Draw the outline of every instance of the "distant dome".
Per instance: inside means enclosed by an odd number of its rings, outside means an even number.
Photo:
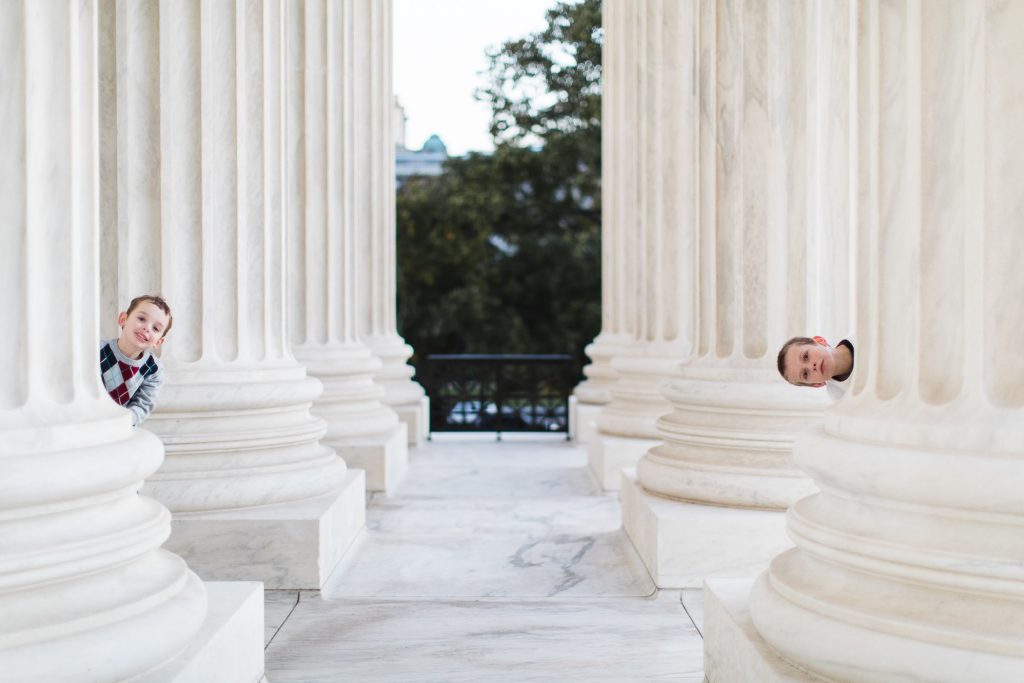
[[[442,153],[447,154],[447,148],[441,139],[435,134],[430,136],[424,144],[421,151],[428,152]]]

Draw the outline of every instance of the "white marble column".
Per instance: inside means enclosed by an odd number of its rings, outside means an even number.
[[[859,342],[850,393],[825,415],[825,425],[800,437],[794,450],[798,464],[820,485],[821,493],[802,499],[791,509],[786,525],[797,547],[776,557],[753,586],[747,617],[742,592],[712,583],[708,649],[709,679],[718,681],[714,671],[732,669],[744,680],[770,680],[761,673],[815,681],[1024,681],[1024,546],[1020,532],[1024,516],[1024,356],[1017,341],[1024,330],[1021,210],[1024,205],[1024,75],[1021,70],[1024,6],[1017,3],[948,2],[940,6],[870,1],[855,5],[857,82],[857,276]],[[750,639],[750,616],[761,638],[800,670],[736,644]]]
[[[400,423],[395,412],[383,403],[384,389],[373,380],[383,364],[356,335],[358,292],[355,286],[356,259],[354,209],[357,179],[370,169],[356,164],[354,153],[357,134],[355,123],[354,21],[352,0],[310,0],[303,4],[288,3],[288,61],[286,192],[289,273],[288,302],[292,348],[297,358],[325,385],[324,393],[314,402],[314,413],[327,421],[328,429],[324,442],[341,455],[349,466],[365,470],[368,490],[390,492],[404,474],[407,463],[406,425]]]
[[[791,546],[784,529],[784,509],[816,489],[792,461],[792,443],[798,433],[819,423],[828,399],[823,390],[798,390],[783,381],[776,368],[776,354],[786,338],[823,333],[835,342],[853,332],[850,322],[849,115],[849,61],[840,48],[845,35],[832,36],[834,51],[813,60],[807,58],[813,35],[838,28],[848,30],[847,12],[790,0],[749,3],[726,1],[702,3],[692,24],[700,33],[700,333],[696,356],[663,389],[673,411],[658,421],[662,443],[645,454],[623,486],[623,524],[660,587],[700,586],[704,578],[755,576],[775,554]]]
[[[4,216],[0,257],[0,347],[10,370],[0,386],[0,641],[0,678],[11,682],[124,680],[163,664],[181,653],[199,630],[206,612],[205,588],[180,558],[160,548],[170,531],[170,515],[162,505],[137,493],[143,479],[158,468],[163,453],[158,439],[132,427],[129,415],[110,400],[100,382],[98,363],[98,293],[97,18],[95,2],[5,2],[0,9],[0,118],[3,122],[0,161],[0,208]]]
[[[319,442],[327,427],[309,412],[323,388],[292,356],[287,339],[285,313],[284,147],[283,94],[289,80],[283,60],[290,38],[284,34],[283,8],[293,3],[217,0],[209,2],[162,2],[157,16],[133,23],[132,17],[153,7],[128,2],[120,6],[119,46],[117,89],[117,235],[118,301],[122,307],[134,293],[162,291],[173,311],[174,323],[161,354],[167,377],[154,412],[144,425],[162,438],[168,454],[162,469],[148,481],[146,490],[175,513],[170,547],[184,556],[203,578],[261,579],[268,588],[319,588],[361,527],[364,519],[364,478]]]
[[[356,318],[358,336],[383,363],[374,379],[385,388],[384,402],[392,408],[406,426],[410,446],[421,443],[429,430],[427,400],[421,385],[411,379],[415,369],[406,363],[414,351],[397,333],[396,292],[396,247],[394,141],[391,123],[393,95],[392,78],[392,0],[348,0],[353,22],[353,151],[356,167],[353,189],[356,255],[356,289],[359,299]]]
[[[630,200],[636,193],[636,129],[630,124],[636,112],[635,80],[624,76],[630,73],[631,64],[629,57],[633,54],[636,24],[627,20],[632,12],[623,2],[606,1],[602,11],[603,42],[602,49],[602,181],[601,252],[602,321],[600,334],[584,350],[592,362],[583,369],[586,379],[576,387],[570,399],[570,433],[577,442],[587,443],[595,438],[597,417],[602,407],[611,401],[611,389],[618,377],[611,365],[612,357],[621,354],[632,338],[632,318],[627,312],[634,265],[630,225],[635,225],[636,204]]]
[[[621,69],[616,72],[626,88],[623,116],[611,126],[635,130],[632,145],[627,137],[618,149],[633,156],[616,169],[620,184],[605,188],[604,196],[614,195],[621,210],[620,237],[633,245],[626,255],[633,263],[624,276],[623,328],[632,332],[631,341],[612,358],[611,366],[618,378],[610,390],[610,402],[601,407],[597,420],[598,433],[588,445],[590,466],[606,489],[618,489],[622,467],[631,467],[657,440],[656,420],[672,408],[660,393],[661,384],[692,354],[695,332],[696,258],[696,92],[693,84],[693,3],[664,0],[637,3],[620,0],[605,7],[620,19],[620,32],[611,34],[611,51],[622,50]]]

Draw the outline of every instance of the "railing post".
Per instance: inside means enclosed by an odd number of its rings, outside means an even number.
[[[503,416],[504,400],[504,360],[499,358],[495,366],[496,382],[496,407],[497,411],[496,420],[496,440],[501,441],[501,432]]]

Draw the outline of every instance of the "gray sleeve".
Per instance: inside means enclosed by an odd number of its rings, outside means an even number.
[[[132,413],[133,427],[141,424],[149,415],[154,407],[157,396],[164,380],[163,371],[159,370],[146,378],[125,406]]]

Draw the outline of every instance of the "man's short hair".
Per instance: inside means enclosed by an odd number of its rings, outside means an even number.
[[[818,343],[813,338],[798,336],[790,339],[784,343],[778,354],[777,361],[778,370],[781,376],[788,381],[785,374],[786,368],[786,354],[793,345],[814,344]]]
[[[173,319],[170,308],[166,301],[159,295],[141,295],[131,300],[128,308],[126,314],[130,315],[135,308],[143,303],[147,302],[151,303],[163,311],[168,317],[168,321],[166,327],[161,335],[161,339],[165,337],[172,327]]]

